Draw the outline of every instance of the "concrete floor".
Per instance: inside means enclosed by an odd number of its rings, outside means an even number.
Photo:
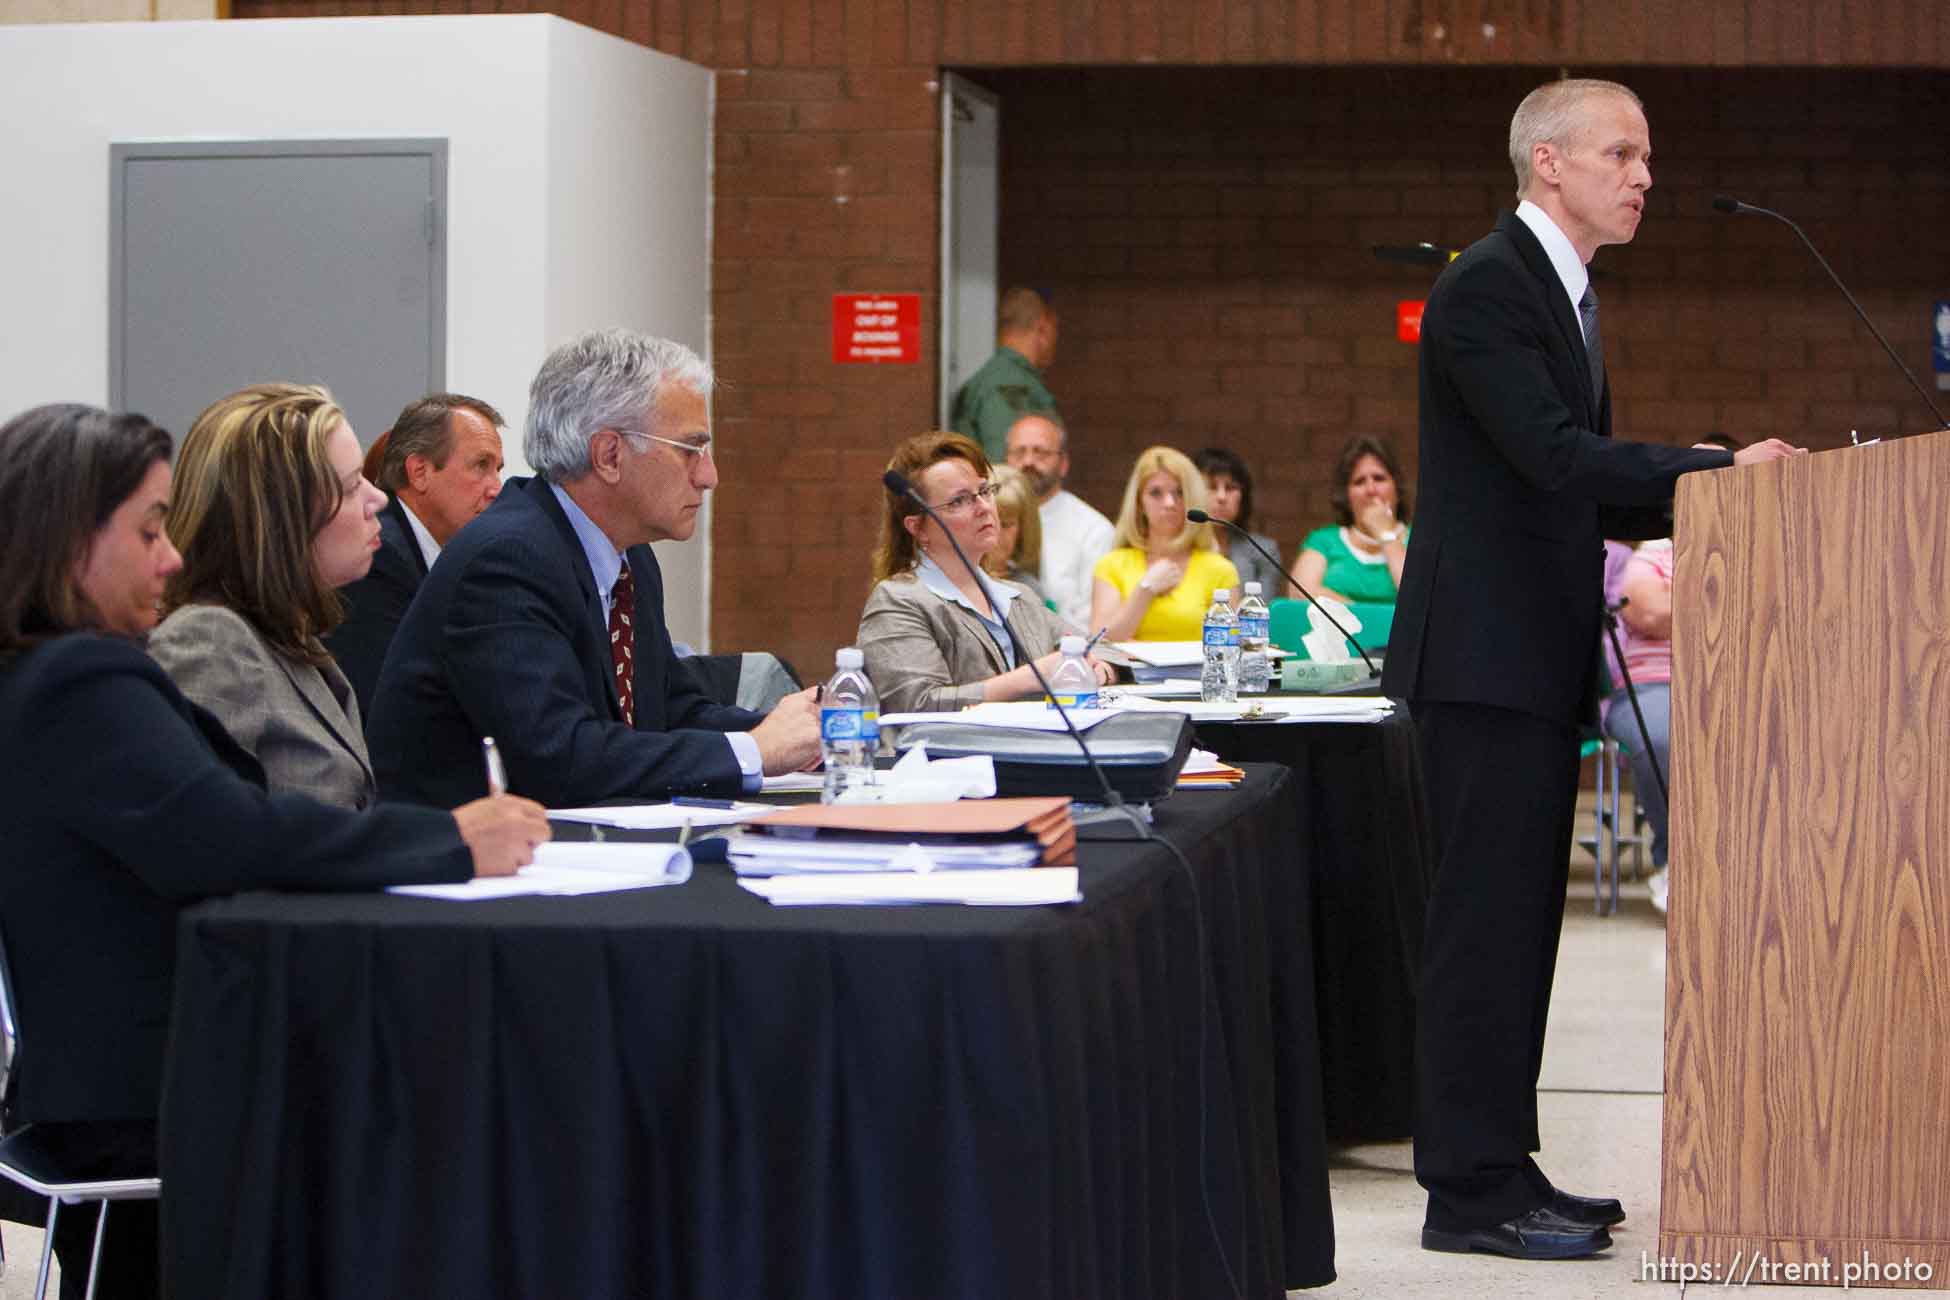
[[[1658,1226],[1665,923],[1627,872],[1617,914],[1601,918],[1591,912],[1593,876],[1589,854],[1575,852],[1540,1089],[1544,1170],[1569,1191],[1622,1198],[1629,1218],[1613,1231],[1614,1250],[1589,1260],[1530,1264],[1486,1255],[1456,1255],[1422,1251],[1418,1240],[1425,1198],[1414,1179],[1408,1142],[1347,1147],[1330,1152],[1330,1177],[1337,1236],[1337,1282],[1318,1291],[1290,1293],[1332,1300],[1470,1300],[1476,1296],[1501,1300],[1625,1297],[1632,1298],[1723,1295],[1724,1288],[1654,1283]],[[1745,1290],[1784,1296],[1820,1297],[1835,1290],[1753,1284]],[[1852,1288],[1851,1296],[1918,1296],[1928,1292]]]
[[[1527,1264],[1490,1256],[1425,1253],[1418,1244],[1424,1197],[1413,1176],[1409,1143],[1340,1147],[1329,1155],[1340,1281],[1315,1292],[1292,1292],[1335,1300],[1466,1300],[1482,1296],[1504,1300],[1623,1297],[1641,1300],[1685,1294],[1677,1284],[1656,1285],[1640,1278],[1644,1257],[1656,1254],[1665,924],[1646,899],[1644,887],[1626,878],[1617,915],[1595,918],[1591,908],[1592,875],[1589,855],[1575,850],[1542,1082],[1543,1166],[1570,1191],[1621,1196],[1631,1217],[1614,1231],[1615,1249],[1593,1260]],[[6,1223],[4,1241],[8,1265],[0,1284],[0,1300],[26,1300],[32,1293],[41,1234],[33,1229]],[[1889,1296],[1927,1294],[1913,1291],[1856,1289],[1852,1295]],[[1770,1293],[1812,1296],[1833,1293],[1775,1286]],[[1719,1288],[1694,1287],[1697,1296],[1716,1294]]]

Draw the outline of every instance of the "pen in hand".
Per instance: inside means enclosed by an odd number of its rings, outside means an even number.
[[[483,737],[482,744],[486,773],[488,793],[491,797],[505,795],[509,789],[505,769],[494,737]]]
[[[1098,629],[1088,640],[1084,648],[1084,652],[1087,656],[1107,633],[1108,629],[1107,625]]]

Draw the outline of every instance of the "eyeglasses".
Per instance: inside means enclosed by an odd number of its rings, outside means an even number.
[[[975,489],[958,494],[946,501],[932,506],[936,511],[945,514],[962,515],[972,510],[977,502],[993,505],[998,495],[998,486],[992,482],[988,482]]]
[[[681,441],[635,429],[617,428],[615,432],[630,437],[641,438],[666,445],[693,456],[705,458],[712,456],[713,441],[710,435],[704,435],[695,441]]]

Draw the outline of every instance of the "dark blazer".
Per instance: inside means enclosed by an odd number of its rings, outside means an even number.
[[[1609,392],[1593,393],[1580,323],[1540,241],[1514,213],[1503,213],[1493,231],[1445,268],[1425,302],[1420,353],[1420,455],[1417,509],[1382,682],[1386,694],[1416,700],[1492,705],[1570,724],[1593,719],[1605,537],[1651,537],[1670,533],[1670,499],[1680,473],[1731,465],[1731,454],[1612,439]]]
[[[208,713],[185,698],[158,664],[132,642],[80,632],[38,646],[0,670],[0,922],[17,998],[23,1048],[15,1112],[21,1121],[145,1119],[156,1115],[171,995],[175,925],[179,908],[203,898],[248,889],[362,889],[385,884],[466,880],[473,868],[452,816],[416,808],[378,808],[358,814],[298,795],[266,793],[261,768]]]
[[[557,807],[692,791],[734,794],[741,789],[741,772],[723,732],[755,727],[763,715],[713,703],[673,651],[665,624],[660,570],[648,545],[625,552],[636,582],[635,729],[623,725],[614,686],[606,622],[586,556],[561,506],[543,479],[511,479],[495,502],[455,537],[432,570],[400,626],[382,672],[366,734],[383,798],[452,806],[485,793],[481,738],[495,737],[514,792]]]
[[[362,714],[369,718],[382,664],[398,626],[429,569],[401,504],[395,496],[380,513],[381,543],[367,576],[341,589],[348,613],[344,622],[323,640],[354,689]]]

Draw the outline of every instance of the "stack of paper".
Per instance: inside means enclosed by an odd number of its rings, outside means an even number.
[[[742,875],[957,870],[1065,865],[1074,861],[1076,835],[1067,797],[1045,797],[889,805],[867,804],[813,805],[781,810],[752,823],[749,832],[730,843],[730,864]]]
[[[1195,747],[1180,771],[1176,784],[1177,789],[1217,788],[1228,789],[1236,787],[1245,777],[1243,770],[1220,761],[1215,754]]]
[[[1117,708],[1182,713],[1198,721],[1259,721],[1283,723],[1362,723],[1382,721],[1391,715],[1393,703],[1384,696],[1306,696],[1246,697],[1232,703],[1207,703],[1196,700],[1161,700],[1142,697],[1120,698]]]
[[[1204,653],[1203,641],[1124,641],[1115,644],[1131,661],[1133,676],[1138,683],[1150,683],[1187,678],[1197,680],[1201,675]],[[1289,653],[1282,647],[1268,645],[1268,660],[1275,663]]]
[[[772,812],[774,805],[740,801],[705,801],[696,803],[676,803],[606,806],[547,810],[550,819],[632,830],[670,830],[685,826],[700,827],[738,824]]]
[[[570,895],[609,892],[678,883],[689,880],[693,864],[687,849],[666,843],[581,843],[552,841],[538,846],[532,864],[509,876],[480,878],[456,884],[406,885],[389,887],[389,893],[459,901],[476,901],[525,895]]]
[[[983,906],[1044,905],[1082,901],[1075,866],[1018,870],[974,870],[921,874],[903,872],[866,874],[782,876],[740,879],[741,886],[777,905],[868,905],[946,903]]]

